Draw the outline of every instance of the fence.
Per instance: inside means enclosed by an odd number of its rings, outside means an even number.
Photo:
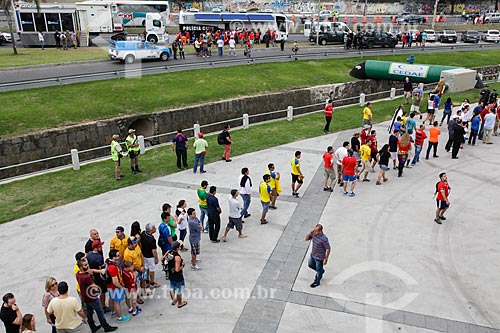
[[[182,129],[189,136],[196,137],[199,132],[211,132],[220,127],[220,125],[229,124],[233,127],[241,127],[246,130],[253,124],[284,119],[289,121],[293,121],[294,117],[311,114],[323,111],[324,102],[296,107],[290,105],[285,109],[271,111],[253,115],[245,114],[239,117],[208,124],[202,124],[196,123],[190,128]],[[8,166],[0,167],[0,171],[39,164],[37,168],[32,167],[32,170],[38,170],[42,169],[51,162],[57,160],[58,167],[46,167],[44,171],[71,167],[75,170],[79,170],[83,160],[87,163],[97,160],[94,157],[90,158],[86,157],[92,153],[95,155],[95,151],[103,151],[101,158],[97,159],[109,158],[110,145],[106,145],[83,150],[71,149],[71,151],[65,154]],[[389,98],[391,100],[402,95],[402,89],[391,88],[391,90],[367,94],[362,93],[358,96],[355,96],[334,100],[335,107],[358,105],[363,106],[366,102]],[[139,135],[138,139],[142,155],[149,149],[159,145],[153,145],[154,142],[167,142],[170,140],[160,140],[166,137],[172,137],[177,133],[174,131],[146,137]]]

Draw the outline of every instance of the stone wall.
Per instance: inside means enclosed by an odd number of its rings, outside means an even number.
[[[104,148],[80,154],[80,161],[109,155],[109,144],[114,133],[119,134],[123,141],[126,137],[129,128],[135,128],[138,135],[151,136],[175,131],[179,128],[190,128],[197,122],[201,125],[203,132],[213,132],[221,130],[222,125],[202,126],[204,125],[241,117],[245,112],[251,116],[251,123],[286,117],[286,111],[269,115],[258,115],[277,110],[286,110],[289,105],[296,107],[309,105],[323,102],[328,98],[331,90],[335,100],[352,97],[350,101],[336,102],[334,106],[356,103],[360,93],[370,94],[389,91],[392,86],[400,87],[402,83],[394,83],[386,81],[365,80],[286,91],[214,102],[149,114],[129,116],[87,123],[25,135],[0,141],[0,167],[7,166],[70,153],[71,149],[75,148],[80,151],[101,146],[106,146]],[[39,163],[7,169],[0,172],[0,178],[7,178],[13,176],[46,169],[71,163],[71,158],[67,156]],[[168,135],[157,138],[149,139],[148,144],[156,144],[171,141],[172,136]],[[321,105],[294,110],[296,115],[322,109]],[[389,96],[380,93],[367,97],[367,101]],[[233,127],[242,125],[242,120],[229,122]],[[192,132],[187,131],[187,135],[191,136]]]

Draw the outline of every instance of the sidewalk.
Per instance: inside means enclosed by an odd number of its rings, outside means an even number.
[[[70,283],[70,294],[75,296],[73,271],[74,253],[83,250],[90,227],[99,229],[106,255],[116,226],[123,225],[128,235],[132,221],[159,223],[160,206],[167,201],[174,207],[181,198],[187,200],[188,207],[197,207],[196,189],[204,178],[217,188],[222,211],[221,234],[227,222],[229,191],[236,187],[241,168],[248,166],[253,183],[251,215],[243,226],[247,239],[238,239],[234,230],[230,232],[227,243],[211,244],[206,233],[202,235],[200,272],[192,272],[187,264],[184,273],[189,294],[188,305],[180,310],[171,306],[166,288],[155,289],[154,299],[146,300],[143,313],[124,324],[119,324],[120,332],[163,332],[178,329],[211,332],[228,332],[267,331],[364,332],[368,326],[379,327],[381,332],[403,331],[424,332],[421,327],[437,330],[444,324],[444,331],[461,332],[453,327],[467,327],[466,333],[478,328],[467,323],[500,328],[499,300],[500,296],[500,253],[498,213],[494,200],[500,181],[500,175],[491,171],[500,163],[499,140],[494,137],[494,145],[466,146],[455,161],[443,150],[446,134],[440,136],[439,159],[423,160],[398,179],[393,170],[389,171],[389,181],[381,186],[374,185],[375,174],[370,174],[371,183],[357,183],[355,198],[343,197],[338,187],[331,193],[322,191],[322,155],[329,144],[336,148],[351,137],[354,129],[288,144],[233,158],[232,163],[218,162],[206,165],[207,174],[194,174],[189,170],[83,200],[1,225],[0,230],[6,241],[2,252],[11,254],[3,257],[0,281],[4,293],[13,292],[23,313],[35,313],[39,330],[48,331],[41,305],[45,278],[50,275]],[[313,290],[309,286],[315,274],[307,266],[308,242],[303,241],[305,235],[317,222],[322,223],[333,247],[333,253],[321,285]],[[259,225],[260,205],[257,192],[261,177],[271,161],[281,174],[283,191],[277,202],[278,210],[268,212],[269,225]],[[440,227],[432,221],[435,208],[433,193],[438,173],[447,171],[452,189],[448,219]],[[306,178],[299,198],[292,197],[290,187],[290,162],[296,149],[303,151],[301,165]],[[375,125],[380,146],[387,141],[387,123]],[[157,280],[164,286],[169,286],[162,272],[157,271]],[[189,252],[181,252],[185,261],[189,262]],[[129,202],[136,202],[136,209],[130,209]]]

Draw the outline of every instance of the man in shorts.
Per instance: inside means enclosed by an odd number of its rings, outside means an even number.
[[[335,172],[333,168],[334,159],[333,154],[333,146],[328,146],[327,151],[323,154],[324,170],[324,186],[323,190],[332,192],[333,190],[332,185],[335,178]]]
[[[202,224],[196,216],[196,210],[193,208],[189,208],[187,211],[188,216],[189,234],[189,239],[191,247],[191,269],[195,271],[201,270],[201,268],[197,265],[198,261],[197,257],[200,253],[201,233],[203,229]]]
[[[361,162],[361,170],[359,171],[359,175],[360,179],[364,171],[364,173],[363,182],[367,182],[371,181],[367,178],[370,168],[371,156],[371,151],[370,147],[371,141],[370,139],[367,139],[365,144],[362,144],[360,148]]]
[[[144,275],[149,277],[149,283],[150,289],[161,287],[159,283],[155,282],[155,274],[158,262],[159,262],[158,258],[157,243],[154,235],[157,229],[154,223],[147,223],[144,230],[141,234],[140,240],[142,252],[144,259],[144,271],[147,273]]]
[[[268,183],[270,182],[270,175],[264,173],[263,178],[263,182],[260,183],[259,187],[259,191],[261,203],[262,205],[261,224],[267,224],[268,222],[266,219],[266,215],[269,209],[271,200],[271,196],[272,190]]]
[[[437,206],[436,213],[434,221],[438,224],[442,224],[442,221],[445,220],[444,214],[448,209],[450,204],[449,197],[449,193],[451,189],[448,183],[448,179],[446,173],[442,172],[439,176],[440,180],[436,185],[436,191],[437,195],[436,200]]]
[[[337,171],[337,179],[338,177],[337,183],[341,186],[343,186],[342,175],[343,175],[342,166],[342,162],[343,158],[347,156],[347,151],[350,147],[350,142],[348,141],[344,141],[342,147],[337,148],[335,152],[336,163]]]
[[[238,232],[238,238],[246,238],[247,236],[242,233],[242,220],[241,213],[242,207],[239,201],[238,202],[239,191],[235,189],[231,189],[231,197],[228,202],[229,206],[229,222],[226,227],[226,229],[222,238],[222,242],[227,242],[227,236],[230,230],[235,228]]]
[[[348,155],[342,159],[343,171],[343,194],[344,196],[348,195],[352,197],[355,196],[354,190],[356,183],[357,179],[355,173],[355,169],[357,165],[357,161],[353,154],[354,153],[352,149],[347,150]],[[347,192],[347,182],[351,182],[350,193]]]
[[[389,140],[389,151],[391,155],[391,158],[393,162],[393,169],[396,170],[397,168],[396,163],[397,159],[397,155],[399,138],[399,132],[398,130],[394,130],[394,132],[390,135]]]

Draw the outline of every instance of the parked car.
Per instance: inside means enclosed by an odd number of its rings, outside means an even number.
[[[398,41],[401,41],[402,34],[401,29],[401,27],[397,25],[391,25],[391,27],[389,29],[388,33],[392,34],[392,35],[396,36]]]
[[[487,30],[482,36],[483,41],[488,42],[494,42],[498,43],[500,39],[500,34],[499,30],[495,30],[493,29],[491,30]]]
[[[487,13],[484,19],[484,23],[499,23],[500,21],[500,13]]]
[[[331,29],[330,26],[322,26],[319,30],[319,37],[316,33],[317,27],[313,28],[309,36],[309,41],[312,43],[316,43],[317,40],[320,45],[326,45],[330,43],[344,43],[344,36],[345,32],[339,29]]]
[[[371,49],[375,46],[388,47],[392,48],[396,47],[398,42],[397,37],[389,33],[379,30],[372,30],[366,32],[363,37],[363,48],[367,48]]]
[[[462,34],[461,39],[464,43],[468,42],[477,43],[480,41],[481,37],[481,36],[478,31],[474,30],[468,30],[463,33]]]
[[[444,29],[440,34],[438,40],[442,43],[448,42],[452,43],[456,43],[457,41],[457,35],[454,29]]]
[[[426,29],[422,31],[426,33],[426,41],[429,42],[436,42],[437,38],[435,31],[431,29]]]
[[[135,60],[152,59],[160,59],[163,61],[167,61],[172,54],[170,48],[159,46],[151,42],[131,41],[111,41],[109,47],[108,55],[111,60],[119,60],[128,64],[132,64]]]
[[[6,42],[12,42],[12,35],[9,33],[4,32],[0,32],[0,36],[1,34],[2,36]]]
[[[406,15],[402,17],[401,17],[396,20],[398,24],[420,24],[425,22],[425,18],[422,16],[410,14],[411,15]]]

